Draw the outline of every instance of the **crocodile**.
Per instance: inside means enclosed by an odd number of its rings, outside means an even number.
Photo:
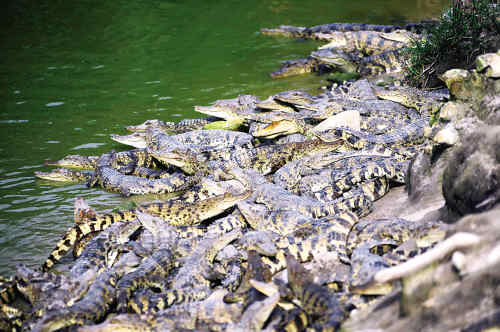
[[[48,332],[53,331],[73,325],[84,325],[89,322],[94,322],[103,319],[109,311],[115,299],[115,289],[116,283],[120,276],[118,272],[113,270],[109,270],[102,273],[97,277],[95,281],[91,284],[87,293],[81,300],[66,308],[49,311],[38,321],[33,330],[37,332]]]
[[[326,202],[322,202],[306,197],[296,195],[286,190],[280,186],[267,182],[265,178],[257,172],[250,170],[233,170],[233,175],[243,182],[250,183],[254,193],[250,196],[249,201],[262,204],[267,208],[271,210],[279,209],[286,210],[293,210],[312,218],[319,218],[334,215],[344,211],[355,211],[360,214],[366,214],[371,208],[371,202],[363,195],[352,197],[345,199],[344,198]]]
[[[170,287],[164,291],[153,296],[131,298],[128,305],[135,311],[140,313],[147,312],[158,312],[174,305],[184,304],[202,300],[208,297],[212,291],[210,289],[210,281],[206,278],[212,274],[212,264],[217,252],[236,239],[241,233],[237,230],[216,237],[206,236],[199,242],[190,255],[182,259],[182,265],[176,273]]]
[[[323,58],[324,61],[320,61],[318,58],[311,55],[305,58],[283,61],[279,69],[269,74],[273,78],[281,78],[315,72],[321,73],[319,74],[330,72],[334,69],[341,72],[355,72],[357,67],[353,63],[352,58],[347,54],[343,54],[339,52],[335,57],[331,56],[326,62],[326,58]]]
[[[404,184],[406,171],[410,161],[400,162],[395,162],[387,157],[385,158],[377,158],[380,160],[371,161],[363,163],[359,167],[341,170],[335,169],[328,169],[319,173],[318,175],[311,175],[302,178],[297,185],[297,193],[304,195],[315,195],[315,193],[327,189],[333,192],[333,199],[340,196],[344,192],[349,190],[353,187],[362,182],[384,177],[389,180]]]
[[[220,118],[232,123],[238,123],[242,124],[246,121],[248,116],[253,113],[257,104],[261,101],[257,98],[250,95],[239,95],[235,98],[231,99],[216,100],[211,106],[195,106],[194,109],[197,112]]]
[[[120,223],[112,225],[92,238],[84,248],[71,268],[70,274],[74,280],[78,280],[80,276],[84,275],[89,270],[99,273],[106,268],[112,266],[115,260],[111,254],[110,254],[114,248],[124,245],[128,242],[130,236],[140,228],[141,224],[137,221],[133,220],[128,222]]]
[[[207,118],[189,119],[184,119],[178,122],[167,122],[160,120],[155,119],[153,120],[147,120],[143,123],[139,125],[133,125],[124,127],[129,131],[135,132],[137,133],[141,132],[145,132],[151,128],[158,128],[166,132],[173,134],[180,134],[188,132],[194,130],[198,130],[205,129],[205,126],[211,124],[219,119],[212,117]]]
[[[192,131],[187,133],[170,136],[156,129],[152,129],[147,132],[147,150],[152,156],[161,161],[163,153],[168,153],[173,150],[185,152],[199,152],[216,149],[221,149],[234,146],[239,146],[248,148],[252,147],[252,136],[246,133],[226,130],[200,130]]]
[[[279,238],[276,244],[278,251],[275,257],[271,259],[264,257],[262,259],[268,266],[273,274],[287,267],[287,263],[285,259],[285,253],[290,253],[297,257],[300,262],[306,262],[314,258],[330,252],[336,253],[339,259],[347,264],[350,260],[347,253],[346,243],[352,227],[358,222],[358,218],[354,213],[348,212],[344,212],[333,216],[322,218],[318,220],[313,220],[308,224],[297,229],[293,232]]]
[[[343,32],[337,31],[323,36],[323,38],[327,39],[329,43],[320,47],[319,49],[339,49],[345,52],[353,53],[361,53],[364,55],[371,55],[381,53],[388,50],[392,50],[404,47],[406,43],[401,41],[391,40],[388,35],[384,35],[379,32],[371,31],[355,31]]]
[[[297,38],[317,38],[317,34],[319,33],[323,34],[338,31],[344,32],[349,31],[368,31],[391,32],[397,30],[405,30],[417,33],[419,34],[424,32],[433,27],[438,22],[430,20],[428,21],[424,21],[409,23],[402,25],[379,25],[359,23],[335,23],[313,26],[308,28],[282,25],[277,28],[271,29],[264,28],[260,30],[261,33],[267,35],[276,35]]]
[[[171,174],[167,177],[163,177],[156,179],[151,179],[129,175],[124,175],[112,166],[114,154],[103,154],[100,158],[92,179],[88,182],[91,188],[97,184],[108,191],[117,192],[126,197],[135,194],[158,194],[184,191],[195,183],[199,181],[199,176],[187,176],[180,172]]]
[[[44,270],[48,270],[56,263],[72,248],[75,243],[89,233],[103,230],[116,222],[134,220],[137,216],[137,210],[152,214],[160,217],[168,223],[175,226],[182,225],[193,225],[201,223],[202,221],[217,215],[236,204],[237,202],[246,198],[251,194],[251,191],[247,191],[241,194],[227,193],[192,203],[172,200],[158,203],[149,203],[141,205],[135,209],[109,213],[90,219],[86,223],[77,224],[70,228],[52,251],[42,267]]]
[[[316,132],[317,136],[326,141],[333,141],[340,138],[355,149],[363,149],[372,147],[378,145],[384,146],[388,148],[411,146],[416,146],[424,141],[424,128],[429,124],[429,118],[425,117],[415,121],[414,121],[407,125],[398,128],[388,134],[382,135],[372,135],[345,127],[338,127],[334,129],[321,132]]]
[[[83,183],[87,183],[92,177],[92,173],[73,170],[66,168],[57,168],[49,172],[37,171],[34,172],[35,176],[41,179],[60,182]]]
[[[221,167],[237,167],[256,170],[264,175],[274,172],[288,162],[302,158],[304,156],[329,151],[337,150],[341,144],[340,140],[336,142],[333,141],[326,143],[318,139],[312,139],[302,142],[292,142],[285,144],[276,144],[264,146],[260,146],[252,149],[234,149],[215,151],[208,151],[201,155],[195,155],[191,153],[182,153],[175,150],[168,154],[163,155],[163,160],[180,168],[187,174],[192,174],[197,172],[201,172],[205,174],[213,173],[218,164],[226,165]]]
[[[143,260],[136,270],[126,274],[120,279],[117,285],[118,294],[117,297],[117,312],[125,312],[128,301],[133,293],[138,287],[153,286],[160,288],[165,286],[163,281],[174,266],[175,258],[175,252],[177,243],[175,230],[170,227],[165,227],[163,220],[144,213],[138,212],[138,220],[153,234],[155,246],[153,254]]]
[[[90,156],[72,155],[68,155],[63,158],[57,161],[45,161],[45,165],[52,166],[67,168],[74,168],[86,170],[91,170],[95,169],[96,163],[99,157],[97,156]]]
[[[322,331],[329,330],[336,331],[345,317],[345,314],[334,295],[329,292],[327,288],[313,282],[313,277],[311,273],[305,269],[293,255],[286,255],[288,284],[292,291],[293,296],[299,300],[301,308],[305,311],[309,318],[308,322],[315,330],[319,329]]]
[[[131,146],[135,148],[146,148],[147,146],[146,137],[146,133],[144,132],[133,132],[132,134],[126,135],[122,135],[110,134],[110,138],[115,141],[119,143]]]
[[[430,116],[432,112],[437,111],[445,101],[449,99],[449,92],[439,92],[425,91],[410,87],[395,87],[387,88],[377,87],[373,91],[379,99],[390,100],[401,104],[407,107],[413,108],[417,110],[423,115]]]

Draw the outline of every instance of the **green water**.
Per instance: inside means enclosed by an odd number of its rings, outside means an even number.
[[[128,148],[108,139],[110,133],[125,134],[124,125],[139,124],[147,119],[175,120],[199,117],[193,110],[193,105],[206,105],[218,99],[231,98],[243,93],[266,97],[279,91],[300,88],[316,93],[325,82],[315,75],[272,81],[268,74],[278,68],[281,61],[306,56],[318,43],[263,36],[258,33],[259,28],[286,24],[307,26],[334,22],[403,23],[437,15],[447,1],[432,0],[412,1],[403,0],[311,1],[226,1],[204,0],[164,1],[68,1],[52,0],[43,2],[27,1],[4,2],[0,26],[1,59],[0,64],[0,162],[0,274],[10,273],[19,262],[38,267],[72,222],[73,199],[78,196],[84,197],[90,205],[102,212],[124,202],[118,195],[79,185],[57,186],[46,181],[34,180],[33,171],[47,170],[42,161],[59,159],[67,154],[97,155],[112,149],[123,150]]]

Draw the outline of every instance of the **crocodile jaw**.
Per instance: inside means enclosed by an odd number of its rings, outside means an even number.
[[[241,121],[240,117],[239,117],[233,113],[230,109],[217,106],[194,106],[195,111],[204,114],[211,116],[217,117],[232,122]]]

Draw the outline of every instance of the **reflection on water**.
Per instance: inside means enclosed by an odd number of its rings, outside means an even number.
[[[143,122],[147,119],[178,120],[184,117],[197,117],[192,106],[209,104],[217,99],[228,98],[244,93],[265,97],[283,90],[301,88],[314,92],[325,82],[313,75],[272,81],[267,73],[278,69],[280,61],[306,56],[318,43],[262,36],[256,32],[261,28],[287,24],[307,26],[334,22],[399,23],[436,15],[447,1],[360,0],[351,2],[314,0],[232,1],[195,0],[177,1],[85,1],[72,2],[56,0],[46,2],[18,0],[4,2],[4,8],[0,14],[0,43],[2,51],[0,66],[0,133],[0,250],[0,274],[10,272],[16,264],[23,263],[33,266],[40,264],[67,228],[72,225],[73,201],[78,195],[99,211],[109,210],[124,201],[117,195],[83,185],[58,185],[33,179],[33,171],[47,170],[42,161],[59,159],[67,154],[98,155],[111,149],[121,150],[127,148],[109,139],[109,133],[125,134],[124,126]]]

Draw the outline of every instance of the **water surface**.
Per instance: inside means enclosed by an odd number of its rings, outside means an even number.
[[[32,177],[35,170],[47,170],[42,161],[59,159],[68,154],[97,155],[112,149],[123,150],[128,148],[108,139],[110,133],[125,134],[124,126],[155,118],[170,121],[199,117],[193,110],[193,105],[206,105],[218,99],[231,98],[243,93],[256,95],[262,98],[281,91],[300,88],[316,93],[318,87],[325,84],[322,78],[312,75],[280,80],[271,80],[268,73],[277,69],[282,61],[306,56],[317,46],[317,42],[292,40],[259,35],[258,29],[283,24],[307,26],[336,22],[360,22],[378,24],[402,23],[436,16],[447,1],[432,0],[420,1],[393,0],[321,1],[276,0],[242,1],[187,0],[111,1],[69,1],[53,0],[44,2],[20,0],[7,2],[0,16],[0,42],[2,53],[0,64],[0,245],[0,274],[10,273],[19,262],[38,267],[71,223],[74,197],[81,196],[101,213],[125,202],[117,195],[83,185],[56,185]]]

